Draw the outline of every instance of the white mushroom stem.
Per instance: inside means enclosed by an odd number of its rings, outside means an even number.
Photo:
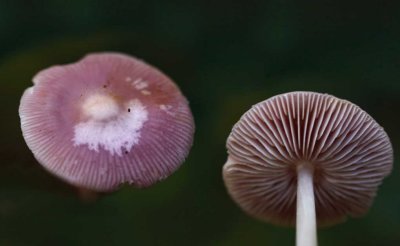
[[[315,205],[313,183],[313,170],[311,166],[312,165],[304,164],[299,165],[297,170],[298,172],[297,200],[296,235],[296,246],[317,246],[316,223],[316,218]]]

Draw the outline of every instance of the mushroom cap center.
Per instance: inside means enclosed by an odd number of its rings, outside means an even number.
[[[109,95],[99,94],[94,94],[86,98],[82,105],[82,111],[85,116],[89,117],[94,120],[100,121],[105,120],[118,115],[119,111],[119,107],[116,101],[113,97]]]

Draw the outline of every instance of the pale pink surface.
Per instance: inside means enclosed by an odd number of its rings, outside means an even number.
[[[127,183],[139,187],[146,187],[166,178],[178,168],[187,156],[192,143],[194,128],[193,118],[187,101],[178,88],[169,78],[155,68],[135,58],[126,55],[115,53],[99,53],[86,56],[80,61],[74,64],[51,67],[40,72],[33,78],[34,86],[26,90],[21,100],[20,108],[21,126],[25,140],[39,162],[47,169],[64,180],[74,185],[98,191],[109,191],[117,189],[121,184]],[[127,115],[134,112],[125,104],[130,101],[137,100],[143,106],[147,114],[147,118],[137,132],[126,131],[127,136],[135,136],[136,142],[128,149],[121,147],[118,152],[106,150],[104,145],[99,144],[96,151],[87,144],[73,144],[76,137],[76,126],[89,120],[82,113],[82,106],[87,98],[94,94],[105,95],[113,99],[118,105],[121,114]],[[117,124],[111,120],[109,124]]]
[[[392,168],[393,156],[391,143],[384,130],[365,112],[357,106],[345,100],[339,99],[330,95],[310,92],[292,92],[276,96],[259,103],[246,112],[234,127],[227,142],[229,156],[223,170],[224,180],[229,193],[244,211],[257,218],[279,224],[294,224],[296,214],[297,166],[306,163],[312,166],[314,173],[314,187],[317,219],[319,224],[332,224],[343,220],[347,215],[360,216],[368,210],[383,178],[389,174]]]

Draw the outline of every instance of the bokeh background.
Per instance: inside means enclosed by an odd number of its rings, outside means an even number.
[[[400,176],[398,158],[400,139],[400,5],[395,0],[367,1],[308,0],[240,1],[214,0],[182,1],[156,0],[119,1],[1,0],[0,5],[0,207],[0,245],[294,245],[295,233],[294,228],[283,228],[261,222],[245,215],[227,195],[221,177],[221,169],[226,159],[225,141],[232,126],[250,106],[275,94],[297,90],[310,90],[329,93],[354,102],[370,113],[387,131],[392,140],[396,159],[392,175],[385,180],[369,213],[364,218],[350,219],[345,223],[319,230],[319,245],[400,245]],[[184,165],[166,181],[144,190],[139,190],[128,187],[91,203],[81,202],[74,189],[52,177],[39,166],[26,146],[21,134],[17,110],[21,94],[26,87],[31,86],[31,79],[36,72],[51,65],[74,62],[90,51],[121,51],[137,56],[158,67],[174,79],[190,101],[197,127],[193,149]]]

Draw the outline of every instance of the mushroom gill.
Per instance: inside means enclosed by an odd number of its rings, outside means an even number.
[[[227,141],[228,159],[223,169],[223,177],[229,194],[245,212],[259,219],[277,224],[292,225],[296,222],[296,204],[298,181],[298,175],[303,167],[308,170],[315,198],[316,219],[319,225],[333,224],[343,220],[348,216],[359,216],[364,214],[370,206],[382,179],[389,174],[392,168],[393,157],[391,143],[383,128],[363,110],[350,102],[330,95],[311,92],[292,92],[273,97],[257,104],[244,114],[234,127]]]

